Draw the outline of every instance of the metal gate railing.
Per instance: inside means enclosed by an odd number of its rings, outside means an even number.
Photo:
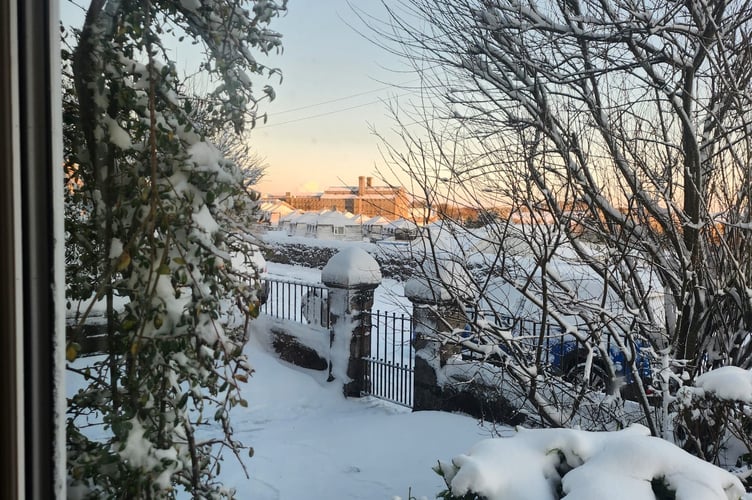
[[[261,312],[273,317],[317,327],[330,328],[328,289],[325,285],[317,284],[311,284],[289,280],[277,279],[265,279],[262,283],[264,292],[267,297],[260,309]]]
[[[414,351],[412,344],[412,318],[406,314],[377,311],[371,311],[371,356],[363,358],[365,395],[369,395],[404,406],[412,408],[413,400]]]

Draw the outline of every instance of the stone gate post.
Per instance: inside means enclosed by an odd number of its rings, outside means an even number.
[[[476,361],[465,361],[458,355],[461,351],[456,334],[464,329],[467,322],[465,304],[471,304],[477,295],[463,265],[453,261],[440,262],[432,269],[424,270],[423,276],[409,280],[405,283],[405,295],[413,304],[413,318],[415,357],[413,384],[413,407],[414,411],[429,410],[460,411],[482,419],[516,425],[524,423],[525,414],[507,400],[501,387],[493,382],[489,385],[483,378],[475,375],[495,367],[484,367]]]
[[[413,323],[415,358],[413,384],[413,407],[414,411],[425,410],[441,410],[445,408],[443,391],[438,379],[440,370],[450,356],[459,351],[456,344],[443,342],[441,333],[463,328],[465,321],[464,313],[440,281],[424,277],[412,278],[405,283],[405,295],[413,305],[412,319]]]
[[[362,392],[368,389],[368,381],[365,376],[363,358],[371,355],[371,310],[373,305],[374,291],[381,282],[382,277],[378,262],[364,250],[356,247],[349,247],[334,255],[322,270],[322,281],[329,289],[330,322],[331,326],[329,380],[342,380],[344,394],[349,397],[360,397]]]

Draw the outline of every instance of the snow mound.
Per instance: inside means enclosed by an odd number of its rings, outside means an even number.
[[[731,473],[693,456],[667,441],[650,436],[646,427],[634,425],[624,430],[616,432],[591,432],[568,429],[520,429],[512,437],[483,440],[466,453],[455,457],[450,463],[440,462],[437,470],[444,478],[452,494],[459,497],[472,493],[489,500],[524,500],[532,498],[540,500],[599,500],[606,498],[613,500],[654,500],[657,492],[674,492],[676,500],[729,500],[742,498],[745,491],[739,479]]]
[[[476,296],[478,292],[475,282],[465,264],[453,256],[446,254],[441,254],[434,260],[426,262],[421,265],[421,275],[408,280],[405,285],[405,292],[406,296],[422,301],[430,302],[435,301],[449,301],[458,296],[468,300]]]
[[[708,372],[698,377],[695,383],[696,387],[701,389],[707,394],[713,394],[717,399],[728,401],[738,401],[752,404],[752,372],[736,366],[725,366]]]

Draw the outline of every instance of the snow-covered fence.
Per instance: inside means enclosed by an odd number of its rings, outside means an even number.
[[[325,285],[313,284],[290,280],[274,279],[266,279],[263,283],[266,299],[260,309],[261,316],[251,324],[257,335],[265,338],[265,343],[284,360],[305,368],[324,371],[329,369],[328,353],[330,341],[329,302],[329,290]]]
[[[311,325],[329,329],[329,289],[323,285],[306,283],[288,280],[266,278],[263,283],[267,297],[266,301],[261,307],[261,312],[275,318],[287,320],[307,325]]]
[[[371,355],[364,358],[364,377],[367,381],[367,394],[388,401],[411,408],[413,404],[413,377],[414,357],[412,343],[412,320],[410,316],[402,313],[379,311],[372,311],[371,316],[372,329],[371,334]]]
[[[328,381],[342,382],[345,395],[357,397],[368,391],[368,379],[364,375],[364,359],[371,355],[371,312],[375,290],[381,282],[381,273],[377,262],[364,249],[349,247],[334,255],[322,270],[322,286],[289,281],[269,281],[269,297],[261,309],[261,316],[252,323],[252,328],[259,337],[283,359],[296,365],[326,372]]]

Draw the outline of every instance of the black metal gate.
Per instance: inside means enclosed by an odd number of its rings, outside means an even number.
[[[365,394],[411,408],[413,404],[413,390],[414,352],[412,344],[412,318],[406,314],[377,311],[371,311],[371,356],[363,358]]]

